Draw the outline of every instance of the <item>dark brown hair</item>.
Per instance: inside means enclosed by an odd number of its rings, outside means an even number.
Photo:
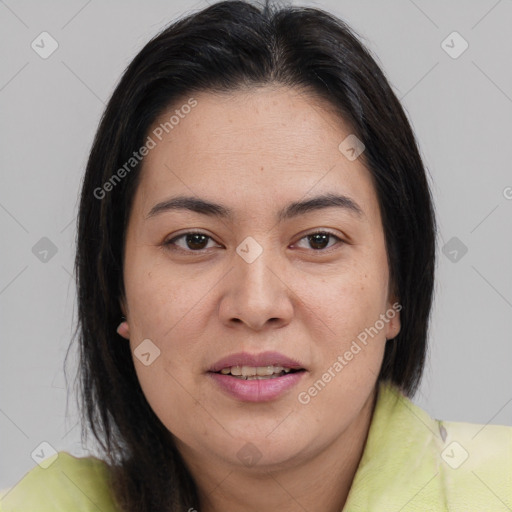
[[[196,486],[173,442],[172,436],[151,409],[139,385],[128,343],[122,343],[116,329],[121,320],[120,300],[124,298],[123,251],[127,222],[140,170],[140,163],[106,192],[103,187],[144,143],[154,120],[177,100],[200,91],[234,91],[238,88],[277,84],[303,89],[329,101],[365,146],[364,161],[372,176],[381,211],[392,285],[402,309],[400,335],[387,343],[379,380],[390,380],[411,397],[416,390],[425,364],[428,325],[433,293],[435,257],[435,218],[429,187],[412,129],[399,102],[374,58],[343,21],[319,9],[267,4],[260,7],[241,1],[223,1],[176,21],[150,40],[127,67],[108,103],[92,145],[81,192],[75,267],[78,294],[79,396],[85,437],[87,423],[112,467],[114,493],[123,511],[182,511],[199,506]]]

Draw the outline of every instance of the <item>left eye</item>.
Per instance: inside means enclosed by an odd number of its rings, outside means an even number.
[[[186,251],[186,252],[198,252],[205,249],[204,244],[207,243],[208,239],[213,240],[210,236],[200,232],[188,232],[190,233],[185,233],[169,240],[164,243],[165,246],[177,246]],[[307,239],[308,243],[312,244],[312,248],[316,251],[322,250],[329,246],[328,244],[329,238],[333,238],[337,241],[344,242],[339,237],[329,232],[321,231],[309,234],[299,240],[303,240]],[[175,242],[182,239],[185,239],[185,247],[179,245]]]
[[[309,244],[314,244],[314,250],[316,251],[321,250],[326,248],[325,244],[328,243],[329,238],[333,238],[340,242],[344,242],[340,238],[332,233],[328,232],[324,232],[320,231],[322,232],[317,232],[306,235],[301,240],[307,239]]]

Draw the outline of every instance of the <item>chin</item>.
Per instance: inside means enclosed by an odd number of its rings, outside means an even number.
[[[247,428],[232,430],[226,429],[232,433],[234,437],[226,436],[224,446],[219,455],[224,457],[228,454],[232,464],[269,470],[275,470],[295,465],[297,457],[304,453],[306,447],[315,442],[315,438],[310,430],[300,432],[294,428],[286,427],[279,423],[283,419],[275,420],[264,423],[267,428],[255,430],[254,426]],[[304,424],[299,428],[304,429]]]
[[[303,453],[300,446],[296,441],[285,444],[281,442],[272,442],[262,439],[261,440],[255,439],[256,440],[241,443],[239,448],[234,452],[230,451],[230,463],[240,467],[245,467],[256,472],[259,470],[267,472],[288,469],[297,466],[297,460]]]

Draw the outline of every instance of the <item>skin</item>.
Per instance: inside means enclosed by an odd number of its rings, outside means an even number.
[[[202,511],[317,510],[339,512],[344,505],[365,444],[375,401],[377,376],[382,362],[386,339],[394,338],[401,328],[398,312],[308,404],[299,403],[298,394],[313,385],[362,332],[388,311],[396,300],[390,293],[389,270],[380,212],[371,176],[360,157],[350,162],[337,147],[352,132],[328,104],[303,91],[268,86],[223,94],[206,92],[193,95],[198,103],[145,157],[127,229],[124,268],[126,295],[121,304],[126,318],[117,331],[129,341],[132,351],[148,337],[160,350],[160,356],[147,366],[134,356],[137,377],[150,406],[172,435],[199,488],[200,502],[189,505]],[[298,385],[273,401],[257,403],[244,402],[225,395],[205,372],[214,361],[236,352],[260,353],[271,349],[298,360],[307,370]],[[360,218],[344,208],[330,207],[277,223],[275,213],[289,203],[327,192],[348,195],[365,213]],[[233,220],[215,218],[185,210],[168,211],[147,219],[147,214],[155,204],[177,194],[197,196],[234,209]],[[264,251],[250,264],[236,253],[237,246],[250,235]],[[262,456],[253,466],[246,466],[236,453],[249,441]],[[197,229],[212,238],[188,241],[185,236],[166,247],[165,241]],[[310,242],[305,235],[325,230],[336,235],[325,242]],[[187,99],[166,111],[155,124],[166,121]]]

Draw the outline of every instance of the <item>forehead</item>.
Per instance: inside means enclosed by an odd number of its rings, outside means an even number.
[[[272,208],[285,197],[289,200],[317,194],[336,193],[357,198],[358,204],[371,215],[376,199],[370,174],[361,158],[351,161],[340,151],[339,145],[352,131],[329,103],[310,94],[283,87],[265,87],[220,94],[204,92],[180,99],[159,116],[148,132],[155,145],[144,159],[140,184],[145,200],[145,213],[168,196],[180,194],[215,197],[216,201],[244,206]]]

